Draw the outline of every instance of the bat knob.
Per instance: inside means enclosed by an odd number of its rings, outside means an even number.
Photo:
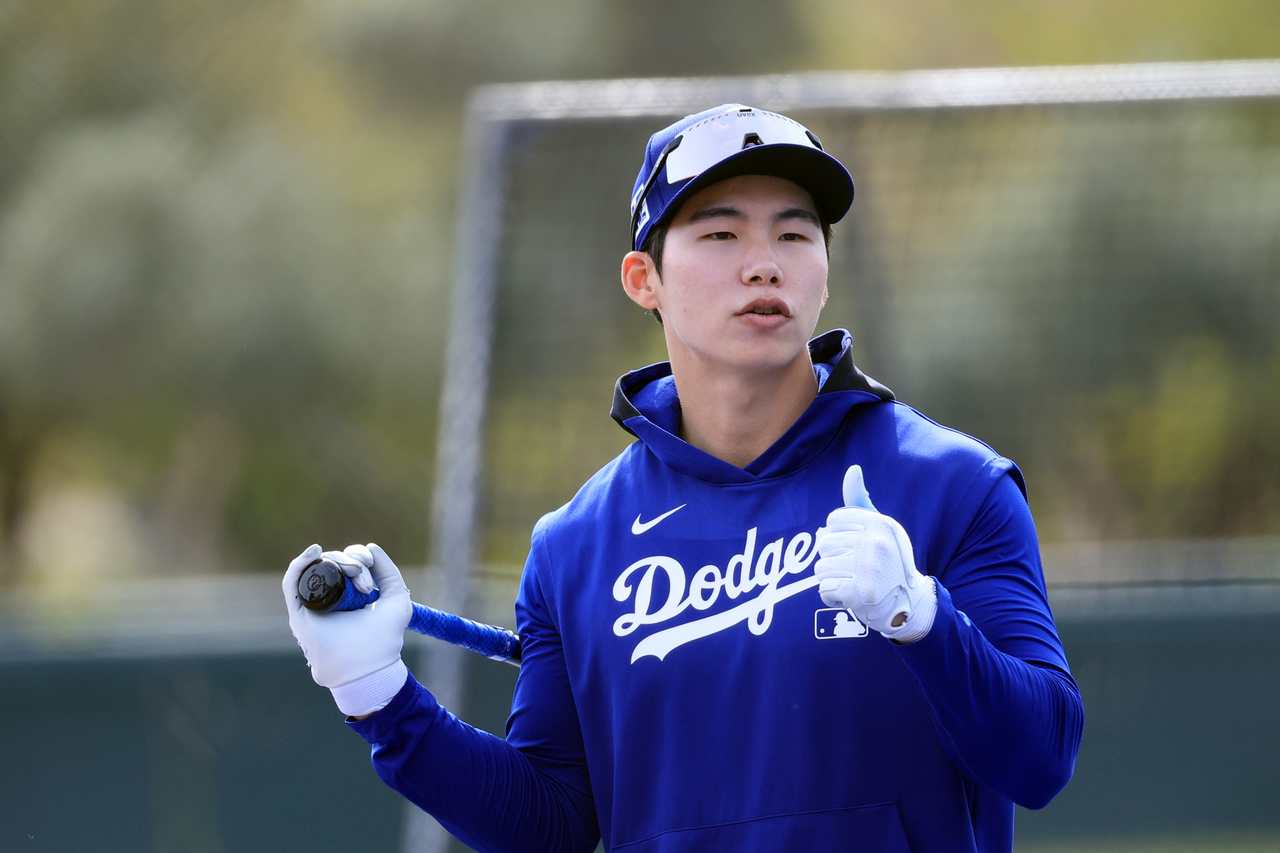
[[[307,609],[321,612],[331,610],[341,599],[346,589],[347,579],[335,562],[322,558],[308,565],[299,577],[298,595]]]

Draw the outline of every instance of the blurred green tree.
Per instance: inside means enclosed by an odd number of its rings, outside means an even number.
[[[201,571],[277,564],[312,539],[377,538],[402,551],[421,554],[436,379],[433,364],[447,264],[440,263],[444,231],[401,184],[389,199],[325,167],[334,154],[324,142],[361,118],[324,104],[351,94],[327,85],[333,69],[322,56],[294,56],[294,65],[272,71],[273,49],[299,28],[297,4],[277,3],[236,10],[221,4],[118,2],[30,6],[10,13],[0,97],[2,178],[0,191],[0,479],[4,522],[0,532],[9,576],[23,516],[40,494],[75,482],[98,481],[132,507],[143,544],[138,571]],[[392,141],[357,139],[358,154],[386,167],[418,157],[391,133]],[[327,127],[311,128],[278,105],[319,91]],[[31,573],[57,569],[28,554]],[[422,168],[405,171],[423,190]]]

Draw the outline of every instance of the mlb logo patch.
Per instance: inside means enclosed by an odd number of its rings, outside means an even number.
[[[853,638],[864,637],[868,635],[869,629],[857,619],[850,610],[841,608],[826,608],[815,611],[815,637],[819,639]]]

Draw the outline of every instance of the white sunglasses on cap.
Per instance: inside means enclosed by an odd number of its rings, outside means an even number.
[[[796,145],[823,151],[818,138],[810,131],[786,116],[745,106],[740,107],[705,119],[684,130],[670,141],[663,150],[641,190],[633,199],[631,231],[634,240],[642,204],[665,165],[667,185],[693,178],[731,156],[750,147],[765,145]]]

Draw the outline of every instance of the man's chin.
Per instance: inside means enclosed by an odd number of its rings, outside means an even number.
[[[779,341],[776,346],[766,348],[760,347],[724,353],[722,357],[715,360],[729,372],[781,378],[791,371],[811,371],[812,365],[808,352],[806,340],[805,345],[798,347]]]

